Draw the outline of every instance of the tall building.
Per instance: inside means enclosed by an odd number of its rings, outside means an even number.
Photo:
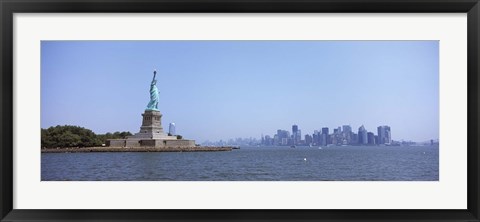
[[[175,123],[170,123],[169,126],[169,134],[173,136],[174,135],[176,135],[176,132]]]
[[[358,134],[354,133],[352,133],[352,137],[350,145],[351,144],[358,144],[359,143],[358,140],[359,142],[358,138]]]
[[[375,145],[375,137],[374,133],[370,132],[368,132],[367,135],[367,143],[370,145]]]
[[[325,135],[321,137],[323,138],[322,145],[326,146],[324,145],[330,144],[329,132],[329,128],[327,127],[323,127],[322,130],[322,135]]]
[[[323,127],[322,130],[322,134],[329,135],[329,128],[327,127]]]
[[[386,140],[385,138],[386,143],[390,144],[392,143],[391,132],[390,127],[388,126],[386,126]]]
[[[288,138],[282,138],[281,141],[281,145],[285,145],[283,146],[288,145]]]
[[[299,144],[301,142],[302,136],[301,130],[299,129],[296,134],[295,137],[295,144]]]
[[[390,144],[392,140],[391,137],[391,132],[390,127],[385,125],[386,126],[379,126],[377,127],[378,135],[378,144]]]
[[[309,134],[306,134],[305,137],[305,144],[307,145],[311,145],[313,141],[312,135],[311,137]]]
[[[381,144],[385,144],[384,140],[385,134],[385,132],[383,126],[378,126],[377,128],[378,142],[376,143]]]
[[[296,124],[292,125],[292,139],[293,145],[298,144],[298,143],[301,139],[301,134],[299,138],[299,132],[298,125],[294,125]]]
[[[367,131],[366,130],[364,126],[362,125],[358,130],[358,142],[360,145],[364,145],[368,143]]]
[[[353,135],[352,129],[350,125],[343,125],[343,133],[342,131],[343,135],[343,136],[346,142],[346,144],[352,144],[352,139],[353,141],[352,135],[353,137],[352,133]]]
[[[277,144],[275,145],[287,145],[288,143],[288,142],[290,135],[289,131],[285,130],[283,130],[279,129],[278,131],[277,129],[277,134],[275,135],[277,138]]]
[[[280,139],[278,135],[279,134],[275,134],[273,138],[273,145],[279,145],[280,143]]]
[[[352,132],[352,129],[350,125],[344,125],[342,126],[343,130],[344,133],[348,132]]]
[[[320,143],[320,132],[318,130],[314,130],[314,132],[312,136],[312,143],[316,145],[319,145]]]
[[[328,134],[319,134],[321,135],[320,142],[320,143],[322,146],[326,146],[328,143]]]
[[[292,134],[295,134],[298,130],[298,125],[294,125],[296,124],[292,125]]]

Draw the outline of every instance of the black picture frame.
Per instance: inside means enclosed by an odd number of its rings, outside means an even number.
[[[0,0],[1,22],[1,36],[0,47],[2,51],[0,63],[1,71],[0,79],[1,83],[0,183],[0,221],[170,221],[335,221],[480,221],[479,190],[479,136],[478,132],[479,122],[478,116],[479,106],[479,44],[480,6],[478,0],[315,0],[147,0],[140,1],[130,0],[87,0],[83,1],[51,0]],[[468,39],[468,162],[467,210],[270,210],[25,210],[13,209],[13,115],[13,13],[84,13],[127,13],[131,12],[144,13],[163,12],[206,13],[286,13],[290,12],[329,13],[460,13],[467,13]]]

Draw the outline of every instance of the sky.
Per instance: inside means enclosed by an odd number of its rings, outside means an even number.
[[[344,125],[350,125],[355,133],[362,124],[370,132],[377,134],[377,126],[390,125],[393,140],[425,141],[439,138],[439,41],[433,41],[41,41],[41,128],[59,125],[77,125],[90,129],[99,134],[109,132],[122,131],[139,132],[143,113],[149,101],[149,89],[154,69],[157,69],[157,86],[160,93],[159,109],[163,115],[162,122],[164,130],[168,132],[168,124],[173,121],[176,125],[176,132],[186,138],[200,142],[241,137],[260,138],[262,134],[273,136],[277,129],[291,130],[293,124],[297,124],[304,135],[325,127],[334,128]]]

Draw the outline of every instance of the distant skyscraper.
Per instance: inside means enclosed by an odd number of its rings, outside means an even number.
[[[384,140],[385,134],[385,130],[384,132],[383,126],[379,126],[377,127],[378,139],[378,144],[385,144]]]
[[[350,125],[343,125],[343,136],[347,144],[352,144],[352,139],[353,141],[352,134],[353,134],[352,129]]]
[[[343,133],[352,132],[352,129],[350,125],[343,125],[343,132],[345,132]]]
[[[322,142],[324,146],[331,143],[330,136],[329,137],[328,127],[323,127],[322,130],[322,135],[325,135],[323,136],[322,137],[323,141]]]
[[[299,143],[301,139],[301,132],[298,128],[298,126],[294,124],[293,126],[292,124],[292,135],[293,143],[294,145]]]
[[[368,132],[367,135],[367,140],[369,145],[375,145],[375,137],[374,133],[370,132]]]
[[[279,129],[278,131],[277,129],[277,134],[275,136],[277,137],[276,142],[277,140],[277,144],[275,145],[287,145],[289,137],[290,137],[290,135],[289,131],[285,130],[283,130]]]
[[[172,135],[176,135],[175,123],[170,123],[169,126],[169,134]]]
[[[311,137],[309,134],[306,134],[305,137],[305,144],[307,145],[311,145],[313,141],[312,135]]]
[[[323,127],[322,130],[322,134],[328,135],[329,133],[329,128],[327,127]]]
[[[321,138],[320,142],[322,146],[326,146],[328,143],[328,134],[321,134]]]
[[[321,132],[317,130],[314,130],[313,139],[313,143],[316,145],[321,145]]]
[[[281,145],[288,145],[288,138],[282,138],[281,141]]]
[[[391,143],[392,143],[391,135],[391,131],[389,126],[386,126],[386,143],[390,144]]]
[[[391,142],[391,134],[390,127],[385,125],[386,126],[381,126],[377,127],[378,135],[378,144],[390,144]]]
[[[358,138],[359,144],[363,145],[368,143],[367,131],[366,130],[364,126],[363,125],[359,128],[358,133]]]
[[[279,145],[280,143],[280,139],[278,135],[279,134],[275,134],[273,138],[273,144],[275,145]]]
[[[358,134],[352,133],[352,137],[351,144],[358,144],[359,142],[358,138]]]
[[[330,144],[329,129],[328,127],[323,127],[322,130],[322,135],[325,135],[323,136],[322,137],[322,145],[325,145]]]

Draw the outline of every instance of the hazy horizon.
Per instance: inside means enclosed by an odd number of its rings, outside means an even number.
[[[293,124],[298,125],[304,135],[328,126],[331,134],[334,128],[349,124],[355,133],[362,124],[370,132],[377,134],[377,126],[390,125],[393,140],[426,141],[439,138],[439,41],[433,41],[41,41],[41,128],[59,125],[76,125],[91,129],[96,133],[123,131],[138,132],[141,124],[141,116],[149,100],[149,86],[155,68],[157,72],[157,84],[160,94],[159,108],[162,114],[162,126],[167,132],[169,122],[176,122],[176,133],[200,143],[206,141],[227,140],[231,138],[260,138],[261,134],[273,136],[279,128],[290,131]]]

